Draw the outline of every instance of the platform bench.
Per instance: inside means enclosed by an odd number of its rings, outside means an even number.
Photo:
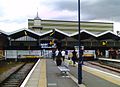
[[[65,64],[62,66],[58,66],[58,69],[63,73],[71,72],[70,71],[70,70],[67,63],[63,63]]]

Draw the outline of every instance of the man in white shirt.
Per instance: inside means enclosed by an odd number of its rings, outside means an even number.
[[[63,49],[61,53],[62,54],[63,62],[65,58],[65,51]]]
[[[59,52],[58,49],[55,51],[56,57],[57,57]]]

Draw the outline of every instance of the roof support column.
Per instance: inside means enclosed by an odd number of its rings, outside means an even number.
[[[67,36],[65,39],[65,45],[67,48],[68,43],[67,42]]]
[[[11,46],[11,39],[12,38],[8,37],[9,41],[9,46]]]

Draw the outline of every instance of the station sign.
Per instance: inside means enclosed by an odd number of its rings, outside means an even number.
[[[40,46],[41,44],[41,48],[56,48],[56,43],[52,44],[52,45],[49,43],[41,43]]]

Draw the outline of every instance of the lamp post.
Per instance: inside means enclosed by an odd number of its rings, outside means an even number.
[[[78,34],[79,47],[79,55],[78,68],[78,84],[82,84],[82,62],[83,60],[81,56],[81,46],[80,33],[80,0],[78,0],[78,28],[79,36]]]

